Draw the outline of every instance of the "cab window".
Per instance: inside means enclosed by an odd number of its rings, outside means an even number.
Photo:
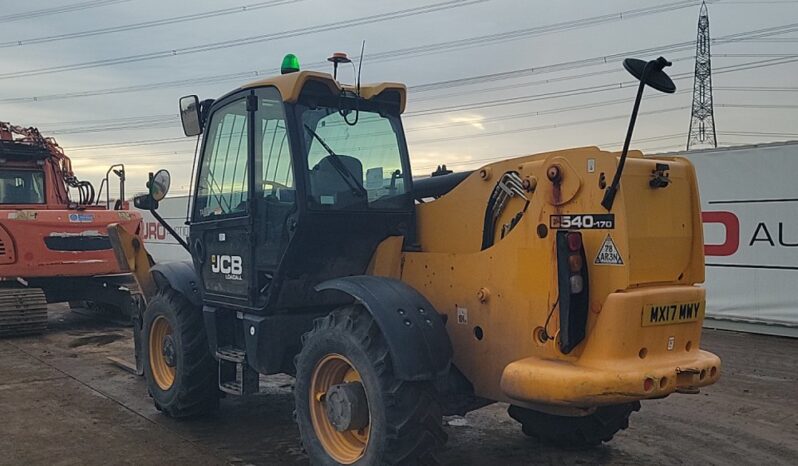
[[[301,129],[306,143],[310,191],[309,201],[312,208],[328,210],[349,209],[386,209],[405,208],[405,176],[402,165],[398,117],[360,108],[355,109],[322,106],[304,108],[301,115]]]
[[[199,219],[209,219],[226,216],[246,214],[248,193],[248,156],[249,134],[248,115],[245,98],[226,105],[213,113],[206,134],[206,139],[198,179],[195,214]]]
[[[278,200],[293,201],[294,179],[291,157],[290,146],[283,105],[279,92],[273,88],[266,88],[257,90],[258,108],[255,119],[256,123],[256,142],[255,155],[256,163],[260,165],[261,182],[258,188],[262,194],[262,197],[273,196]]]
[[[43,172],[30,170],[2,170],[0,173],[0,204],[43,204],[45,201],[44,186],[44,176]]]
[[[274,87],[256,88],[257,108],[254,119],[255,139],[254,162],[255,166],[256,194],[254,201],[257,205],[256,231],[255,236],[259,241],[257,257],[259,268],[270,275],[275,271],[289,241],[289,229],[290,217],[296,210],[296,196],[290,139],[285,118],[284,104],[278,91]],[[257,285],[261,288],[269,284],[267,280]]]

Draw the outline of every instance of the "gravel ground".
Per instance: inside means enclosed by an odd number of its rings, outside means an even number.
[[[37,337],[0,340],[0,464],[97,465],[122,464],[229,464],[306,464],[292,418],[291,378],[283,376],[262,378],[262,394],[245,398],[224,398],[219,413],[209,418],[190,421],[174,421],[158,414],[147,395],[144,381],[108,362],[108,355],[132,360],[131,329],[94,321],[70,312],[63,306],[51,306],[49,333]],[[722,381],[696,395],[675,395],[663,400],[643,402],[643,409],[632,417],[630,428],[619,434],[609,445],[582,451],[562,451],[523,437],[517,424],[506,415],[506,405],[495,404],[448,422],[449,441],[440,457],[444,465],[620,464],[797,464],[798,456],[798,340],[706,330],[703,347],[720,355],[724,364]]]

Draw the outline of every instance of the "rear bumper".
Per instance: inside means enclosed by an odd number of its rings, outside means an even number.
[[[501,389],[507,397],[520,403],[583,407],[617,404],[644,399],[664,397],[676,391],[694,392],[699,388],[716,382],[720,376],[721,361],[716,355],[699,349],[703,311],[698,321],[652,326],[641,326],[642,311],[647,304],[671,303],[704,300],[704,290],[696,287],[675,286],[650,288],[611,294],[598,314],[588,326],[588,334],[583,343],[569,356],[554,354],[550,357],[529,357],[512,362],[504,368],[501,379]]]
[[[697,351],[695,356],[674,361],[659,362],[656,366],[641,363],[631,364],[620,370],[586,367],[563,361],[528,358],[511,363],[504,370],[501,382],[502,391],[511,399],[529,403],[540,403],[579,407],[617,404],[649,398],[661,398],[678,390],[689,391],[714,383],[720,376],[720,359],[714,354],[704,351]],[[647,378],[651,388],[647,390]]]

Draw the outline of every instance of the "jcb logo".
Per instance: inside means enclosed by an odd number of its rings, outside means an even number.
[[[243,272],[242,260],[241,256],[221,255],[214,255],[216,254],[210,256],[211,266],[211,271],[214,273],[219,273],[224,274],[226,279],[231,280],[242,280],[241,276]]]

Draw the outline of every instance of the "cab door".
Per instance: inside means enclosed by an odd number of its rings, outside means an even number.
[[[253,200],[253,206],[255,210],[253,242],[255,246],[255,306],[260,309],[265,308],[269,297],[278,287],[280,280],[277,273],[289,242],[294,233],[297,222],[298,208],[298,194],[292,157],[292,133],[287,122],[285,109],[279,92],[273,87],[256,88],[254,95],[257,107],[254,117],[254,148],[255,186]]]
[[[253,288],[253,244],[251,239],[253,230],[252,206],[250,200],[252,189],[251,168],[254,105],[252,91],[244,91],[228,97],[214,105],[205,133],[199,166],[190,234],[190,243],[195,267],[200,273],[206,302],[221,304],[227,306],[246,308],[252,306]]]

